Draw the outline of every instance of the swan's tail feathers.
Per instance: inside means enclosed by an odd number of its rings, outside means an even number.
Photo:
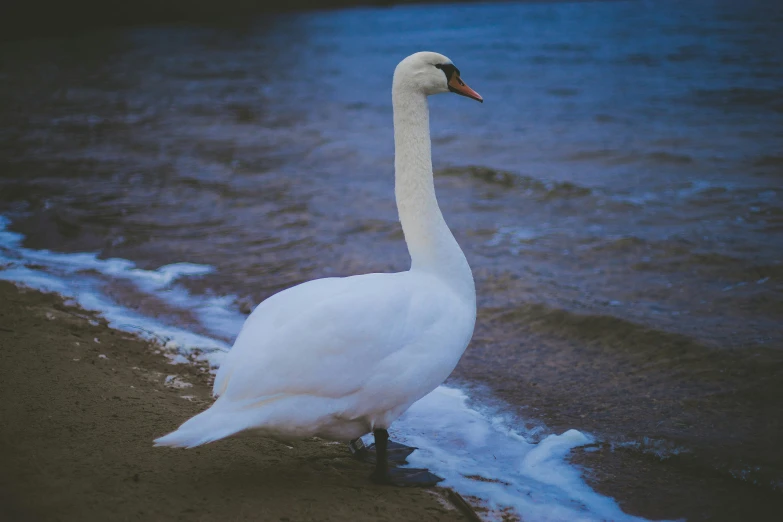
[[[218,413],[209,409],[187,421],[175,431],[154,440],[154,446],[160,446],[192,448],[228,437],[244,430],[246,426],[234,422],[224,414]]]
[[[208,409],[185,422],[174,432],[154,440],[154,446],[162,446],[191,448],[219,440],[231,436],[248,429],[261,428],[269,423],[269,415],[275,411],[267,407],[287,397],[283,393],[236,402],[230,402],[220,398]]]

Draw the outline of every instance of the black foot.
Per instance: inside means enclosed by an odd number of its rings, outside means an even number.
[[[444,479],[431,473],[425,469],[417,469],[393,467],[388,466],[390,460],[395,464],[406,462],[405,458],[417,448],[408,447],[398,443],[390,442],[387,429],[374,429],[375,447],[362,448],[363,457],[367,460],[374,456],[375,470],[369,479],[378,484],[408,487],[428,487],[433,486]],[[352,452],[356,450],[357,446],[354,441],[351,445]]]
[[[407,464],[407,457],[418,448],[406,446],[392,441],[388,441],[387,458],[389,463],[396,465],[402,465]],[[358,439],[358,443],[354,440],[350,445],[351,451],[355,457],[362,461],[374,464],[377,462],[377,454],[375,444],[368,446],[361,444],[361,439]]]
[[[402,487],[432,487],[444,479],[432,473],[425,469],[401,468],[389,468],[385,474],[380,474],[376,471],[369,478],[377,484],[390,485]]]

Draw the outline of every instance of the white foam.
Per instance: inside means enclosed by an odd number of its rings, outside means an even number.
[[[620,521],[643,520],[624,514],[615,501],[592,491],[583,480],[578,469],[566,462],[565,458],[572,449],[592,442],[592,438],[574,429],[559,435],[549,435],[536,444],[529,442],[530,434],[523,434],[514,427],[513,419],[491,410],[469,406],[469,398],[464,391],[446,386],[441,386],[413,405],[395,424],[392,437],[420,449],[408,458],[411,466],[430,469],[446,479],[443,485],[450,486],[462,494],[482,498],[492,511],[489,516],[499,520],[504,509],[510,508],[527,521],[590,521],[611,520]]]
[[[591,437],[576,430],[549,436],[536,443],[529,442],[531,433],[518,432],[518,422],[495,411],[470,405],[468,396],[459,389],[441,386],[411,407],[393,426],[392,437],[420,448],[409,457],[411,467],[427,467],[446,479],[445,485],[482,500],[492,510],[486,517],[500,519],[502,510],[511,509],[527,521],[554,521],[641,520],[624,514],[613,500],[593,492],[582,479],[579,470],[566,462],[565,457],[572,448],[591,443]],[[233,296],[195,296],[177,284],[180,279],[212,273],[212,267],[187,263],[168,264],[155,270],[138,269],[133,262],[122,259],[100,259],[93,253],[66,254],[21,247],[22,236],[6,230],[8,220],[0,215],[0,278],[72,298],[83,308],[100,312],[112,327],[157,338],[174,363],[189,362],[185,356],[198,349],[213,367],[219,365],[222,353],[229,348],[226,342],[163,323],[115,303],[103,291],[107,277],[132,281],[140,290],[163,300],[172,307],[195,312],[203,328],[223,339],[232,339],[241,326],[245,317],[235,308]]]
[[[544,237],[541,233],[529,228],[509,226],[500,226],[493,236],[484,244],[489,247],[502,246],[506,246],[512,255],[518,255],[530,244],[537,239]]]
[[[169,356],[172,362],[182,363],[189,360],[183,356],[199,351],[199,359],[206,360],[212,366],[218,366],[223,354],[230,347],[226,342],[178,327],[169,325],[120,305],[108,298],[103,290],[105,284],[100,275],[129,280],[142,290],[173,304],[188,302],[188,294],[185,289],[171,286],[180,277],[205,274],[213,271],[212,267],[187,263],[178,263],[161,267],[153,271],[138,269],[133,262],[122,259],[101,260],[95,253],[68,254],[28,249],[21,246],[22,236],[7,230],[8,219],[0,215],[0,279],[16,282],[32,288],[48,292],[54,292],[73,299],[78,305],[87,310],[100,312],[111,327],[160,341],[162,345],[174,340],[180,353]],[[220,313],[215,314],[217,330],[226,329],[224,318],[228,313],[227,304],[231,298],[198,298],[192,295],[189,302],[197,308],[197,313],[208,315],[211,309],[221,305]],[[232,321],[241,323],[240,317],[234,317]]]

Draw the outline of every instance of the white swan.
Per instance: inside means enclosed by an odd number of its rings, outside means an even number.
[[[328,439],[349,441],[373,431],[376,439],[377,463],[372,478],[379,483],[429,485],[440,479],[424,470],[390,468],[387,464],[387,427],[415,402],[440,385],[452,372],[472,337],[477,312],[473,275],[464,255],[442,217],[434,191],[427,96],[451,91],[483,102],[482,98],[461,80],[459,71],[447,57],[433,52],[420,52],[403,59],[395,69],[392,89],[395,148],[395,189],[398,211],[412,263],[409,271],[313,280],[278,293],[261,303],[249,316],[217,374],[213,392],[218,398],[210,408],[187,421],[177,430],[154,441],[157,446],[193,447],[249,430],[280,438],[316,436]]]

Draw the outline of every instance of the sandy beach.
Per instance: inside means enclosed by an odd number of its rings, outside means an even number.
[[[233,439],[191,450],[154,449],[151,441],[204,408],[210,402],[209,373],[193,365],[171,365],[153,344],[108,327],[100,317],[63,303],[60,297],[0,283],[0,463],[0,519],[12,521],[241,520],[307,521],[384,520],[446,521],[467,519],[447,501],[446,489],[423,490],[382,487],[369,483],[370,465],[352,459],[345,445],[310,440],[286,444],[256,437]]]

